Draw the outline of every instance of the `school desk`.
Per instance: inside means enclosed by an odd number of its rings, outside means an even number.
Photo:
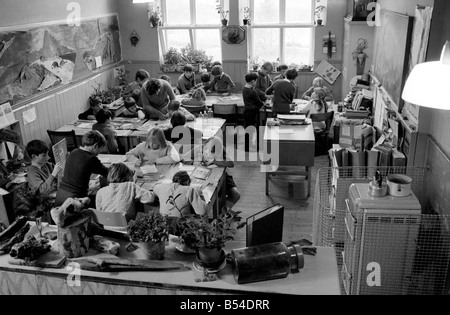
[[[267,105],[261,108],[259,114],[259,125],[261,126],[265,126],[266,122],[267,119],[273,117],[272,106],[273,108],[272,100],[270,100]],[[305,114],[307,113],[303,111],[308,104],[310,102],[305,100],[299,99],[294,99],[293,101],[293,105],[291,105],[291,109],[290,113],[293,114]]]
[[[270,126],[270,124],[274,122],[274,118],[269,118],[265,129],[264,138],[264,152],[272,155],[277,154],[278,160],[278,165],[275,165],[276,158],[272,157],[271,159],[265,154],[263,164],[268,168],[266,172],[266,195],[269,195],[269,174],[302,175],[308,181],[307,194],[309,198],[311,187],[311,169],[314,165],[315,147],[315,138],[312,124],[306,125],[292,125]]]
[[[243,100],[242,93],[233,93],[229,96],[224,96],[217,94],[207,94],[205,104],[211,109],[213,104],[231,104],[229,105],[236,104],[237,106],[237,113],[241,115],[245,114],[244,113],[244,104]],[[187,95],[178,95],[177,94],[176,99],[181,102],[183,99],[187,97]]]

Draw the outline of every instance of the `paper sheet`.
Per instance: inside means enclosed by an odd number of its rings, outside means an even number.
[[[278,133],[281,134],[290,134],[294,133],[294,130],[292,129],[280,129]]]
[[[14,112],[13,114],[11,106],[9,102],[8,102],[2,105],[1,106],[5,114],[9,124],[11,124],[15,122]]]
[[[26,125],[35,121],[37,117],[36,115],[36,111],[35,107],[32,107],[32,108],[23,112],[22,115],[24,124]]]
[[[81,123],[77,125],[78,128],[85,129],[92,129],[93,123]]]
[[[146,174],[150,174],[157,173],[158,171],[155,165],[153,164],[151,165],[145,165],[140,167],[141,170],[144,175]]]

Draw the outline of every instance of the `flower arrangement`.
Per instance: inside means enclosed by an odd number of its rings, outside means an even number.
[[[159,6],[150,6],[148,10],[148,18],[154,28],[160,24],[161,16],[161,11]]]
[[[221,16],[222,21],[223,20],[227,20],[229,11],[228,10],[224,10],[222,6],[223,5],[218,4],[217,3],[216,8],[218,12]]]
[[[243,219],[239,216],[240,212],[235,212],[231,210],[226,211],[228,212],[220,214],[216,219],[211,220],[206,216],[199,216],[197,215],[181,217],[178,221],[177,225],[180,232],[180,242],[190,248],[196,249],[201,248],[211,248],[221,249],[228,240],[233,240],[239,227],[238,223]]]
[[[243,19],[246,20],[250,20],[250,8],[247,6],[246,5],[243,9]]]
[[[128,234],[132,242],[147,242],[151,241],[156,243],[159,242],[164,241],[168,238],[169,232],[169,226],[167,217],[162,215],[159,211],[153,211],[146,214],[137,219],[130,222],[128,228]]]

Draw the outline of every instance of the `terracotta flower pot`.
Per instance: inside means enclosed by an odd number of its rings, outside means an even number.
[[[163,260],[165,255],[165,241],[158,242],[154,242],[150,241],[151,242],[143,242],[135,243],[138,247],[138,248],[135,252],[136,258],[138,259],[157,260]]]

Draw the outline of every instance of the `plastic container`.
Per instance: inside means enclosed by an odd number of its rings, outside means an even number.
[[[301,247],[297,245],[287,247],[284,243],[279,242],[237,249],[231,250],[231,256],[233,272],[234,277],[238,284],[241,284],[287,277],[291,273],[297,273],[304,265],[304,259]]]

